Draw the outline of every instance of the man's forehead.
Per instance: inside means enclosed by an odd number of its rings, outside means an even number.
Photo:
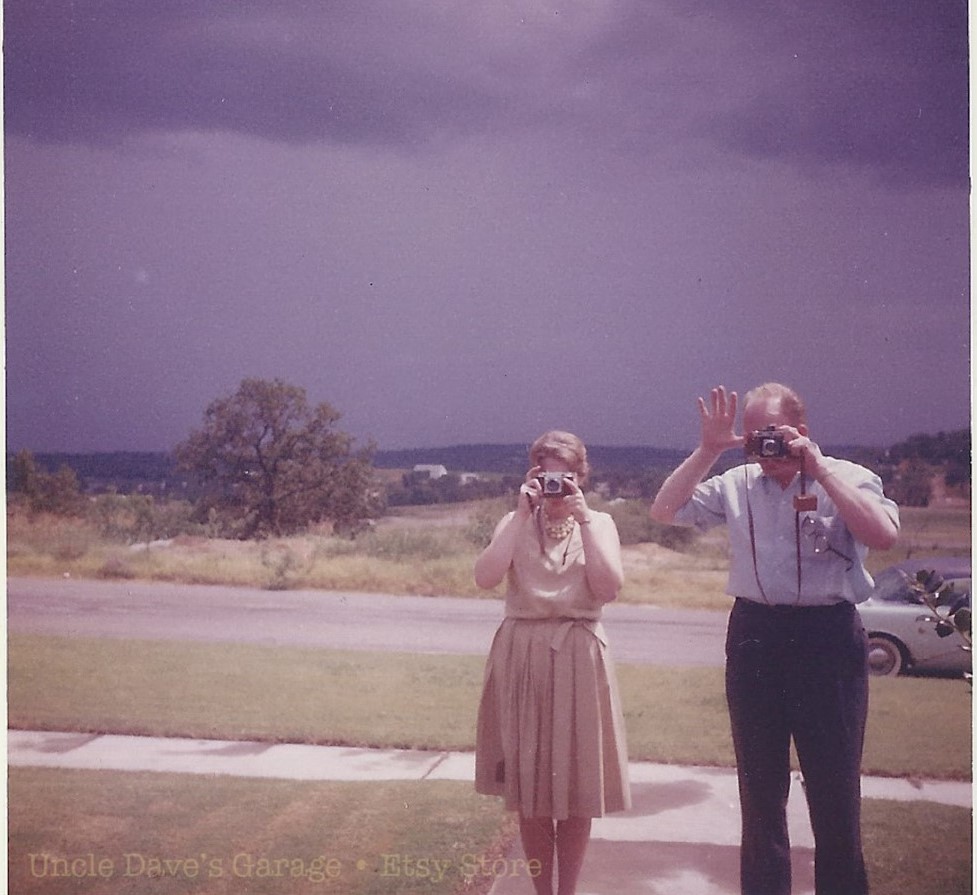
[[[787,418],[782,406],[782,399],[778,396],[758,396],[749,402],[744,409],[744,419],[763,420],[774,422],[786,422]]]

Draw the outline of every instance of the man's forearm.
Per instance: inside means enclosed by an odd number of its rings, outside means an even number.
[[[661,523],[670,524],[679,508],[689,501],[695,488],[704,478],[719,458],[721,451],[713,451],[705,449],[700,444],[668,477],[659,490],[649,510],[652,519]]]
[[[829,471],[814,475],[836,506],[848,530],[857,541],[872,549],[882,550],[891,548],[896,542],[899,532],[899,524],[874,495],[847,482],[835,473]]]

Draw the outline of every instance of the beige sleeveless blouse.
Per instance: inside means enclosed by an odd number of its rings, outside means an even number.
[[[516,549],[507,576],[507,591],[505,597],[505,617],[523,619],[576,618],[597,620],[601,614],[602,604],[592,593],[587,582],[583,545],[579,525],[575,525],[568,543],[566,539],[557,543],[543,537],[543,550],[539,538],[535,536],[536,524],[534,519],[527,537],[522,538]],[[609,514],[591,510],[591,526],[615,525]]]

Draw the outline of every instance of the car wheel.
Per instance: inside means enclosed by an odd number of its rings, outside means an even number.
[[[905,665],[905,657],[901,645],[897,642],[887,637],[880,635],[870,635],[868,639],[868,663],[869,673],[876,676],[895,676],[901,673]]]

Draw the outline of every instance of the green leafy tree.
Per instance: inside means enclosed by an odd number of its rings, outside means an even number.
[[[63,464],[55,473],[47,473],[38,463],[31,451],[21,450],[13,459],[11,466],[11,489],[27,507],[31,513],[45,512],[54,514],[71,516],[81,514],[84,508],[84,503],[77,474],[69,467]]]
[[[203,518],[220,518],[228,531],[242,538],[277,536],[298,532],[317,522],[332,521],[337,531],[354,534],[369,516],[380,510],[378,491],[373,482],[372,446],[353,452],[353,438],[335,427],[341,415],[327,403],[309,406],[305,390],[282,381],[245,378],[234,394],[213,401],[204,412],[204,424],[174,450],[178,466],[192,475],[203,491],[197,509]]]
[[[923,507],[929,504],[932,487],[933,469],[922,460],[917,458],[912,458],[905,461],[895,473],[891,484],[887,484],[886,493],[901,506],[916,506]]]
[[[21,450],[13,458],[10,469],[10,483],[12,491],[29,499],[38,492],[38,482],[41,471],[32,452],[25,450]]]
[[[919,468],[925,465],[930,467],[932,472],[944,474],[946,485],[958,490],[969,497],[971,489],[971,433],[969,429],[950,432],[938,432],[934,435],[926,434],[916,434],[892,446],[889,451],[889,462],[900,468]]]

